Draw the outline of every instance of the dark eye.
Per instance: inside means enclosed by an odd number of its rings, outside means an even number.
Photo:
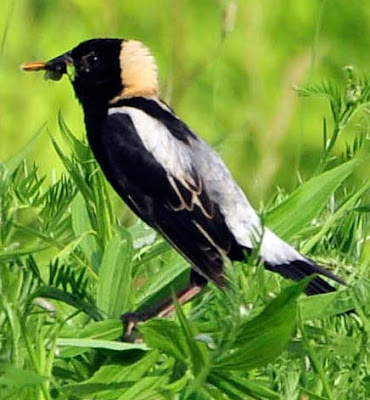
[[[96,66],[94,65],[98,64],[99,60],[98,56],[94,55],[92,55],[88,57],[88,62],[90,66]]]
[[[95,69],[98,65],[100,60],[99,59],[99,58],[96,54],[92,52],[92,53],[86,55],[82,57],[81,61],[79,64],[79,70],[84,73],[90,73],[92,69]]]

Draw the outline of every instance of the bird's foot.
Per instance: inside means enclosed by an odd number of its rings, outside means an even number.
[[[150,318],[147,313],[143,312],[134,312],[132,313],[128,313],[122,314],[120,318],[123,324],[123,333],[122,340],[128,342],[136,342],[138,341],[138,337],[135,333],[135,329],[138,322],[146,321],[146,320]]]

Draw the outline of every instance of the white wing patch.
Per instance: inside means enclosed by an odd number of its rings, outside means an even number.
[[[267,262],[273,265],[280,265],[299,260],[302,261],[308,261],[302,255],[291,246],[280,238],[270,230],[266,228],[264,231],[264,233],[260,251],[263,261]]]
[[[130,116],[138,135],[143,143],[145,147],[166,170],[170,174],[183,183],[184,176],[190,181],[194,181],[191,176],[192,164],[190,153],[185,145],[171,135],[168,129],[158,120],[150,116],[143,111],[133,107],[122,106],[124,107],[110,108],[108,112],[109,115],[116,113],[124,113]]]

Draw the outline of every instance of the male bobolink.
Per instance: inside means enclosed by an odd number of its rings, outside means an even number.
[[[63,74],[68,74],[77,97],[83,108],[88,141],[107,179],[122,198],[137,215],[162,235],[188,260],[192,267],[191,284],[178,294],[180,301],[186,301],[198,293],[209,279],[221,286],[225,284],[223,272],[225,257],[234,260],[242,260],[255,246],[259,246],[259,256],[266,268],[288,278],[299,280],[311,274],[320,274],[343,284],[340,279],[298,252],[267,228],[263,228],[258,216],[216,152],[201,139],[160,99],[156,63],[147,47],[135,40],[106,39],[92,39],[82,43],[70,51],[45,63],[29,63],[22,66],[25,71],[45,70],[47,79],[59,80]],[[315,277],[306,288],[307,294],[316,294],[334,291],[333,287],[319,277]],[[133,319],[146,319],[154,315],[164,315],[172,308],[169,301],[139,315],[131,315]]]

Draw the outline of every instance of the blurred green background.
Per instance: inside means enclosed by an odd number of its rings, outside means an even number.
[[[193,129],[217,148],[238,181],[247,192],[255,205],[268,201],[278,185],[289,191],[296,186],[299,174],[305,179],[311,175],[322,153],[322,117],[330,113],[325,99],[299,98],[293,87],[329,79],[345,85],[344,65],[353,65],[359,73],[366,74],[370,61],[369,43],[370,37],[370,8],[367,1],[330,0],[239,0],[143,0],[139,1],[91,0],[3,0],[1,4],[0,103],[0,129],[1,135],[0,160],[4,160],[22,148],[37,130],[46,124],[32,157],[49,177],[62,169],[47,134],[58,137],[57,116],[59,109],[75,134],[83,135],[84,129],[81,109],[74,98],[72,90],[67,78],[57,83],[44,81],[41,74],[24,74],[18,68],[23,61],[47,60],[73,47],[83,40],[94,37],[118,37],[139,39],[149,46],[158,60],[162,85],[162,96]],[[360,131],[367,131],[367,121],[360,120],[343,134],[338,151]],[[369,173],[362,170],[363,177]]]

